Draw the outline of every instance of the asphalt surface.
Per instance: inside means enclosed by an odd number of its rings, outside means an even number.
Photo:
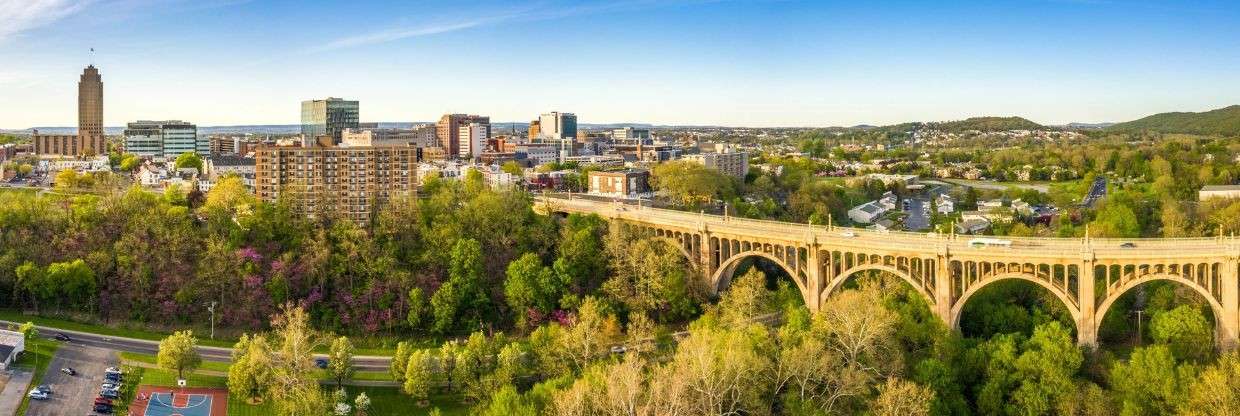
[[[907,200],[909,203],[908,215],[905,219],[905,227],[910,231],[919,231],[929,228],[929,206],[924,199],[916,198],[912,198]]]
[[[1096,202],[1106,197],[1106,187],[1107,183],[1106,178],[1102,176],[1097,176],[1082,203],[1084,206],[1092,208]]]
[[[158,354],[158,341],[108,336],[41,326],[37,326],[41,336],[52,340],[57,333],[63,333],[71,338],[70,342],[64,344],[62,348],[71,345],[90,347],[111,351],[131,352],[146,354]],[[354,356],[354,370],[359,371],[389,371],[391,357],[383,356]],[[199,346],[198,350],[204,361],[231,362],[231,348]],[[326,356],[322,354],[316,354],[316,358]],[[12,322],[0,320],[3,324]]]
[[[94,399],[98,396],[105,368],[119,365],[119,360],[111,350],[72,343],[68,343],[61,346],[56,352],[41,383],[50,386],[52,393],[47,401],[31,400],[26,415],[48,416],[59,415],[78,415],[91,414]],[[63,373],[59,370],[65,367],[74,368],[78,374],[71,376]]]

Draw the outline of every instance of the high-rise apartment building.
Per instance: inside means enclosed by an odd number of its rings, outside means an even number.
[[[490,125],[476,122],[465,125],[459,127],[458,138],[459,157],[463,159],[471,159],[481,157],[490,136]]]
[[[93,65],[88,65],[81,74],[78,86],[78,113],[79,119],[77,135],[39,135],[36,130],[32,138],[35,153],[45,155],[85,156],[103,154],[107,152],[107,147],[103,124],[103,86],[99,72]]]
[[[489,133],[490,118],[486,116],[459,114],[444,114],[437,124],[437,133],[439,144],[444,150],[447,155],[457,156],[461,154],[459,143],[461,126],[467,125],[473,123],[487,124]]]
[[[271,201],[284,197],[300,212],[307,215],[339,214],[360,224],[366,224],[391,198],[413,195],[416,191],[417,166],[421,159],[421,148],[409,146],[347,147],[290,147],[264,146],[255,150],[255,194],[262,200]]]
[[[685,157],[686,160],[692,161],[717,170],[721,173],[734,177],[743,178],[747,175],[749,169],[748,160],[748,154],[745,152],[735,152],[731,148],[724,145],[716,145],[716,152],[691,155]]]
[[[196,125],[178,120],[152,121],[143,120],[129,123],[124,132],[125,151],[142,157],[172,159],[184,153],[194,153],[204,157],[210,154],[211,144],[209,138],[198,136]]]
[[[330,97],[322,100],[306,100],[301,103],[301,133],[308,139],[312,141],[319,136],[331,136],[334,144],[340,143],[343,130],[347,128],[359,129],[359,102]]]
[[[551,112],[540,115],[539,122],[539,136],[545,139],[556,140],[575,140],[577,133],[577,117],[572,113]]]

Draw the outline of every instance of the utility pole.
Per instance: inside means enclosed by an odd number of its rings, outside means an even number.
[[[209,313],[210,311],[210,339],[214,340],[214,332],[215,312],[215,308],[217,304],[217,301],[212,301],[208,308]]]

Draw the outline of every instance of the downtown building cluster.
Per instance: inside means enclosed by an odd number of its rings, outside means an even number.
[[[379,209],[394,199],[416,195],[419,186],[430,175],[451,180],[477,171],[490,186],[585,191],[616,198],[650,197],[648,164],[683,158],[740,178],[748,172],[748,155],[725,146],[706,152],[673,139],[660,138],[649,129],[629,126],[587,129],[579,127],[577,114],[557,111],[545,112],[527,123],[493,124],[489,115],[446,113],[433,123],[362,123],[360,101],[334,97],[301,101],[298,133],[283,131],[266,134],[203,134],[195,124],[180,120],[140,120],[127,123],[121,135],[110,139],[104,134],[102,78],[94,65],[86,67],[79,82],[79,133],[72,135],[47,135],[34,132],[31,151],[41,159],[39,170],[46,175],[66,168],[82,172],[115,170],[108,153],[131,155],[142,163],[132,173],[137,184],[154,188],[178,187],[207,193],[224,176],[238,176],[261,200],[286,202],[306,216],[340,216],[362,224],[373,219]],[[204,161],[201,169],[178,166],[175,161],[184,154],[196,155]],[[571,180],[579,167],[592,167],[586,177]],[[11,158],[14,149],[4,148],[0,156]]]

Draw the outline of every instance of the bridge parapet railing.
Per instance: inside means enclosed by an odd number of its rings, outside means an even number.
[[[813,235],[820,240],[852,239],[861,244],[867,240],[882,239],[885,246],[893,248],[924,250],[935,250],[944,246],[953,250],[971,249],[968,241],[975,236],[899,231],[879,231],[863,228],[835,226],[830,229],[824,224],[808,224],[725,216],[642,206],[622,205],[593,200],[540,197],[544,202],[585,212],[606,213],[638,221],[648,221],[658,218],[683,225],[703,223],[712,229],[739,231],[746,230],[772,233],[786,238]],[[1189,255],[1235,251],[1240,243],[1235,237],[1142,238],[1096,238],[1018,237],[999,236],[993,237],[1011,242],[1013,249],[1037,249],[1039,254],[1079,255],[1083,251],[1126,253],[1171,252]]]

